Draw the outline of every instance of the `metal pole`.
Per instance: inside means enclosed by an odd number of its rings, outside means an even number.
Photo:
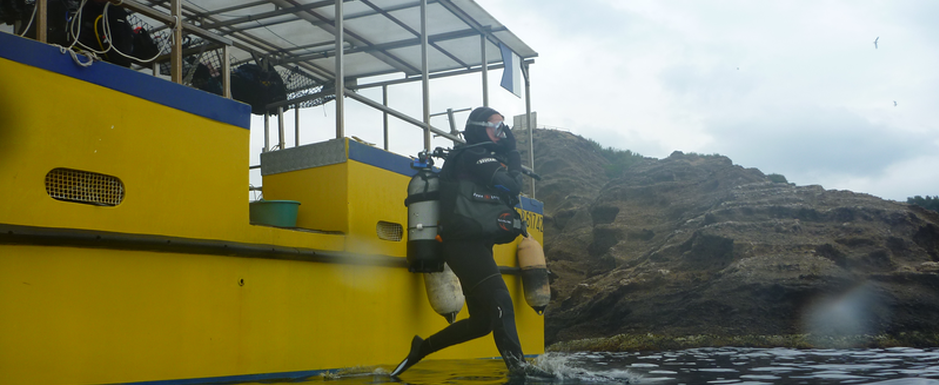
[[[174,18],[174,22],[172,30],[173,40],[172,45],[170,65],[171,65],[171,80],[176,83],[181,83],[183,79],[182,72],[182,19],[183,15],[182,10],[182,0],[171,0],[171,14]]]
[[[526,117],[526,125],[529,131],[529,144],[530,166],[533,173],[535,171],[533,147],[533,132],[534,128],[532,125],[531,117],[530,88],[530,80],[528,64],[523,62],[522,65],[523,73],[525,84]],[[530,180],[531,184],[531,198],[535,200],[535,181],[532,177]]]
[[[300,125],[300,109],[299,105],[296,105],[294,109],[295,109],[295,147],[299,147]]]
[[[430,153],[431,147],[430,116],[429,85],[429,67],[427,51],[428,41],[426,26],[426,16],[427,0],[421,0],[420,5],[421,38],[422,84],[423,106],[424,138],[424,149]]]
[[[454,135],[458,133],[456,127],[455,119],[454,115],[454,111],[452,108],[448,108],[446,112],[446,114],[448,117],[450,129],[450,133]]]
[[[270,149],[270,126],[269,128],[270,122],[269,116],[266,112],[264,115],[264,147],[262,152],[268,152]]]
[[[383,122],[384,144],[384,150],[388,151],[389,147],[389,115],[387,111],[383,111]],[[388,107],[388,92],[387,85],[382,86],[382,102],[383,106]]]
[[[488,107],[488,63],[486,46],[487,40],[486,36],[483,34],[480,35],[481,49],[481,58],[482,64],[481,68],[482,76],[482,93],[483,101],[482,105],[485,107]]]
[[[35,5],[36,9],[36,36],[38,41],[43,43],[47,42],[48,24],[48,20],[47,16],[48,10],[48,5],[47,0],[38,0]]]
[[[384,85],[395,85],[415,82],[421,80],[417,77],[407,77],[392,80],[361,84],[356,84],[356,89],[360,90],[380,87]],[[429,79],[450,78],[456,76],[476,73],[481,72],[481,67],[474,67],[466,69],[447,71],[447,72],[431,74]],[[500,63],[497,64],[489,65],[487,69],[492,70],[504,69],[504,65]],[[270,104],[269,106],[276,106],[276,103],[292,104],[294,102],[292,101],[283,101]],[[310,96],[305,96],[299,99],[310,98]]]
[[[232,98],[231,94],[230,81],[231,68],[230,57],[230,48],[227,44],[222,47],[222,80],[223,96],[230,99]]]
[[[419,128],[424,129],[429,126],[421,121],[413,118],[408,115],[385,106],[378,102],[372,100],[359,94],[352,90],[346,89],[346,95],[352,99],[360,102],[375,109],[383,111],[387,111],[390,115],[409,123]],[[465,141],[457,136],[452,135],[448,132],[430,126],[431,132],[439,136],[462,143]]]
[[[344,105],[343,105],[345,93],[344,80],[344,63],[343,65],[344,46],[343,0],[336,0],[335,5],[335,46],[336,52],[335,67],[335,91],[336,113],[336,138],[344,138]]]
[[[284,114],[283,107],[278,107],[277,113],[278,113],[279,137],[279,142],[278,149],[281,150],[285,149],[285,129]]]
[[[454,113],[454,111],[451,107],[447,109],[447,114],[449,122],[450,128],[450,133],[456,137],[460,136],[459,135],[459,131],[457,129]],[[458,144],[458,142],[454,140],[453,142],[454,146]]]
[[[446,115],[449,116],[451,111],[454,113],[462,112],[471,111],[474,109],[472,108],[465,108],[457,110],[453,110],[452,108],[448,108],[447,111],[431,114],[431,117],[444,116]]]
[[[191,24],[185,23],[180,19],[176,19],[172,14],[168,15],[154,7],[153,4],[144,5],[133,0],[124,0],[116,1],[112,0],[112,4],[120,3],[123,8],[136,12],[163,23],[174,26],[177,20],[180,22],[180,28],[186,31],[222,45],[233,45],[245,50],[252,52],[258,52],[245,45],[233,41],[229,38],[221,36]],[[151,0],[147,3],[154,3]]]

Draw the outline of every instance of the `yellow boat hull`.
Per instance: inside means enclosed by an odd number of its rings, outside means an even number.
[[[407,176],[348,154],[343,164],[313,171],[322,183],[343,183],[340,194],[272,182],[269,198],[304,196],[300,223],[323,228],[284,229],[250,224],[246,192],[248,184],[249,109],[245,105],[105,63],[96,63],[88,69],[68,69],[72,59],[58,49],[0,33],[0,154],[0,331],[0,383],[117,383],[203,379],[208,382],[302,377],[337,368],[396,364],[406,352],[413,334],[427,336],[448,324],[428,303],[421,275],[409,273],[405,265],[406,240],[379,239],[374,233],[377,220],[405,224]],[[48,174],[62,168],[114,177],[123,184],[123,200],[113,206],[68,201],[50,197]],[[544,353],[543,319],[525,305],[512,244],[497,248],[496,257],[515,301],[518,328],[526,355]],[[496,357],[499,353],[488,337],[437,352],[427,359]],[[221,106],[223,113],[200,113],[193,103]],[[537,204],[524,215],[539,224],[542,212]],[[146,94],[154,89],[168,89],[169,101]],[[41,59],[22,58],[23,48]],[[327,202],[317,208],[317,193]],[[531,231],[541,241],[540,226]],[[135,94],[125,87],[145,90]]]

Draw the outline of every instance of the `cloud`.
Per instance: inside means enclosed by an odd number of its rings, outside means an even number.
[[[939,155],[922,155],[892,164],[882,173],[870,176],[856,176],[832,175],[823,176],[823,182],[816,182],[815,184],[823,183],[826,188],[850,190],[864,192],[887,199],[897,200],[903,202],[908,198],[918,195],[923,196],[934,196],[939,195]],[[939,143],[935,143],[935,147],[939,151]]]
[[[764,168],[764,172],[805,175],[838,173],[848,177],[883,174],[893,164],[909,160],[924,152],[935,151],[936,147],[924,135],[905,131],[893,130],[884,125],[873,123],[857,114],[842,108],[827,108],[809,105],[770,107],[738,121],[716,121],[708,123],[708,132],[713,135],[714,141],[710,148],[732,158],[736,163]]]
[[[791,182],[864,192],[901,201],[912,195],[939,195],[939,129],[939,72],[938,25],[932,16],[939,12],[939,2],[924,0],[886,2],[828,0],[819,2],[804,0],[759,2],[732,0],[722,2],[586,0],[579,2],[528,0],[476,0],[485,9],[540,54],[531,68],[532,109],[538,113],[538,124],[563,128],[606,145],[662,159],[675,150],[726,155],[742,166],[785,175]],[[481,104],[478,75],[431,82],[431,112]],[[380,113],[346,113],[347,134],[382,143]],[[525,102],[498,86],[501,70],[490,73],[490,104],[507,116],[525,113]],[[414,127],[392,118],[392,150],[410,155],[420,148],[420,135]],[[416,84],[390,87],[392,107],[420,117],[420,92]],[[320,117],[303,141],[332,136],[331,122],[334,111],[332,104],[314,111]],[[446,119],[433,118],[434,126],[447,128]],[[875,51],[872,41],[878,35],[880,48]],[[434,146],[447,144],[445,140],[435,139]],[[354,109],[357,103],[349,101],[346,108]],[[374,90],[368,95],[380,101]],[[461,124],[466,114],[456,116]]]

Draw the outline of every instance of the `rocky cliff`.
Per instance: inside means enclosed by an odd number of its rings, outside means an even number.
[[[587,140],[563,131],[534,130],[536,171],[545,179],[536,184],[536,197],[545,203],[545,252],[552,275],[552,302],[546,314],[546,343],[588,338],[651,334],[668,336],[815,335],[895,335],[912,332],[937,333],[939,325],[939,213],[865,194],[774,182],[757,169],[740,167],[724,156],[675,153],[664,159],[645,159],[612,179],[603,172],[606,161]],[[516,132],[526,164],[528,131]]]

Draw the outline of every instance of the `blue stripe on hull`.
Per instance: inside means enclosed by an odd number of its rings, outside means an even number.
[[[250,130],[250,106],[227,98],[185,86],[106,62],[96,62],[88,67],[82,67],[75,63],[68,52],[63,53],[60,48],[10,34],[0,32],[0,58],[6,59],[74,78],[157,103],[169,107]],[[88,60],[85,56],[78,55],[83,62]]]
[[[418,172],[410,167],[411,160],[405,157],[351,140],[348,140],[349,151],[348,158],[354,160],[387,170],[408,176],[413,176]],[[520,207],[524,210],[543,215],[544,209],[544,203],[522,196],[520,200]]]
[[[348,140],[348,158],[354,160],[387,170],[408,176],[413,176],[417,174],[417,170],[410,168],[411,159],[389,152],[352,140]]]
[[[338,371],[341,369],[333,369],[329,370],[318,370],[287,372],[242,375],[202,378],[150,381],[126,383],[126,385],[189,385],[212,384],[276,381],[290,381],[294,382],[329,373]],[[501,360],[501,357],[480,358],[482,359],[497,360]],[[525,355],[526,358],[533,359],[539,355]],[[385,375],[377,374],[371,374],[369,375],[380,377],[386,377]]]
[[[324,374],[329,372],[329,370],[315,370],[311,371],[304,371],[275,373],[257,374],[217,377],[188,379],[166,380],[125,383],[129,385],[189,385],[212,384],[221,384],[236,383],[255,382],[279,380],[288,381],[297,381]]]

